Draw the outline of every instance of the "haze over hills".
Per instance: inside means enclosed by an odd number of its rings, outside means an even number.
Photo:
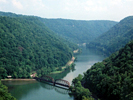
[[[35,16],[33,16],[37,18],[42,22],[43,22],[45,26],[46,26],[55,33],[59,36],[60,36],[67,40],[77,44],[77,43],[81,44],[84,43],[88,43],[90,42],[102,34],[107,31],[116,24],[118,23],[118,22],[106,20],[92,20],[88,21],[82,20],[78,20],[62,19],[48,19]],[[17,17],[22,17],[25,15],[18,15],[14,13],[6,12],[0,12],[1,17],[2,16]]]
[[[44,18],[40,20],[48,27],[60,36],[66,39],[75,43],[79,43],[80,44],[84,43],[88,43],[95,39],[95,38],[99,36],[103,33],[107,31],[117,23],[117,22],[114,21],[102,20],[87,21],[77,20],[60,19],[59,19],[44,19]]]
[[[92,41],[88,44],[87,43],[87,48],[95,48],[108,54],[110,54],[120,49],[121,48],[127,43],[133,39],[133,16],[128,16],[130,17],[127,17],[122,20],[108,31],[103,34],[94,40]]]

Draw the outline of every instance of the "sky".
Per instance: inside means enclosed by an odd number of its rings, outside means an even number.
[[[133,16],[133,0],[0,0],[0,11],[7,12],[12,12],[17,14],[30,15],[38,16],[44,18],[62,18],[66,19],[85,20],[108,20],[119,21],[128,16]]]

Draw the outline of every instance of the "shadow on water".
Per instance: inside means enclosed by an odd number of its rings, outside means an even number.
[[[53,86],[53,83],[43,82],[41,80],[40,85],[44,88],[50,90],[54,89],[55,91],[61,94],[69,94],[70,92],[68,88],[66,87],[59,86],[57,85]],[[53,74],[47,75],[51,77],[55,80],[57,79],[61,79],[65,77],[68,73],[70,73],[71,70],[72,72],[75,71],[75,66],[71,67],[71,69],[69,68],[64,71],[64,72],[56,74]],[[42,77],[43,79],[43,76]]]
[[[65,89],[61,87],[57,86],[53,86],[53,84],[49,85],[51,84],[48,84],[36,81],[27,81],[29,82],[25,81],[8,81],[4,82],[1,82],[8,87],[10,93],[18,99],[16,100],[20,100],[24,97],[28,97],[27,96],[34,91],[36,91],[40,89],[41,87],[47,90],[53,90],[59,93],[60,94],[68,95],[69,92],[71,92],[67,89]],[[73,67],[73,68],[65,70],[63,73],[55,74],[49,76],[53,77],[55,79],[61,79],[66,76],[69,72],[73,70],[74,72],[75,67]]]
[[[44,82],[40,82],[36,81],[32,83],[32,82],[27,83],[29,82],[15,82],[11,81],[13,82],[6,82],[2,84],[6,84],[7,87],[8,85],[9,91],[13,96],[16,96],[14,97],[18,100],[20,100],[24,97],[26,97],[31,93],[40,89],[40,88],[44,88],[44,92],[46,90],[53,90],[60,94],[67,95],[71,92],[69,91],[67,87],[65,90],[65,88],[58,86],[53,86],[53,84],[49,84]]]
[[[21,82],[23,83],[17,82],[11,83],[13,82],[7,82],[6,87],[7,85],[9,89],[11,94],[19,100],[51,100],[73,100],[73,97],[71,97],[67,94],[69,94],[69,90],[60,88],[55,86],[44,83],[38,82],[36,80],[36,82],[30,83]],[[90,50],[86,50],[86,48],[84,48],[83,47],[82,52],[80,55],[76,55],[77,57],[77,62],[74,62],[77,64],[73,68],[65,70],[63,73],[47,75],[55,79],[63,79],[69,81],[70,84],[72,80],[73,79],[79,75],[77,74],[82,74],[88,69],[95,63],[103,60],[103,54],[102,54],[97,51],[89,49]],[[76,67],[76,72],[75,70]]]
[[[72,72],[76,70],[74,65],[73,67],[70,68],[72,69],[68,68],[64,71],[64,72],[56,74],[49,74],[48,76],[52,77],[54,80],[58,79],[62,79],[63,78],[69,73],[72,71]]]
[[[4,82],[1,82],[8,87],[10,93],[14,96],[16,96],[14,97],[18,99],[18,100],[23,97],[26,96],[31,92],[35,90],[39,89],[40,86],[37,81],[32,82],[34,81],[30,82],[32,81],[29,82],[21,81],[22,82],[18,81],[8,81]]]
[[[44,83],[46,82],[42,83],[44,82],[40,82],[40,85],[44,88],[48,90],[50,90],[54,89],[54,86],[52,84]]]
[[[59,86],[55,85],[57,86],[54,86],[51,84],[43,82],[40,82],[40,85],[44,88],[50,90],[54,89],[55,91],[61,94],[67,95],[66,94],[70,93],[69,89],[67,88],[66,88]]]

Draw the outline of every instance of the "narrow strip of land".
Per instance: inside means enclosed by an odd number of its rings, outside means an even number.
[[[1,79],[1,81],[11,81],[9,80],[14,81],[36,81],[36,79]]]

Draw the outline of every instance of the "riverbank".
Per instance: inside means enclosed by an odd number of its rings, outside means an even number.
[[[75,57],[71,57],[73,58],[69,61],[68,62],[65,66],[63,66],[61,71],[55,71],[50,73],[50,74],[54,74],[63,73],[61,72],[65,71],[66,68],[71,67],[72,64],[74,63]]]
[[[30,76],[33,78],[31,79],[11,79],[13,78],[5,79],[1,79],[1,81],[36,81],[36,79],[32,79],[37,75],[36,71],[34,74],[33,72]],[[73,58],[64,66],[63,66],[61,71],[55,71],[50,73],[50,74],[54,74],[63,73],[61,72],[65,71],[65,69],[69,66],[70,66],[74,63],[75,57],[71,57]]]
[[[24,81],[24,85],[22,81],[18,82],[23,85],[15,85],[19,83],[5,81],[5,83],[9,88],[10,93],[19,100],[43,100],[45,98],[47,100],[74,100],[74,98],[69,96],[67,91],[66,93],[65,90],[60,88],[54,87],[50,85],[47,84],[34,81],[31,81],[31,84],[29,84],[30,82],[27,84],[28,83]],[[73,79],[79,75],[80,74],[84,74],[82,73],[87,71],[86,70],[90,68],[94,63],[102,61],[104,57],[102,56],[104,55],[96,54],[95,54],[93,49],[92,52],[87,50],[88,49],[82,49],[82,53],[76,57],[79,59],[75,62],[74,63],[76,64],[75,69],[77,70],[73,71],[69,71],[67,70],[60,74],[52,75],[51,76],[52,78],[59,79],[67,80],[71,84]],[[34,85],[33,82],[36,82]],[[35,73],[34,71],[33,73]]]
[[[36,79],[1,79],[1,81],[36,81]]]

